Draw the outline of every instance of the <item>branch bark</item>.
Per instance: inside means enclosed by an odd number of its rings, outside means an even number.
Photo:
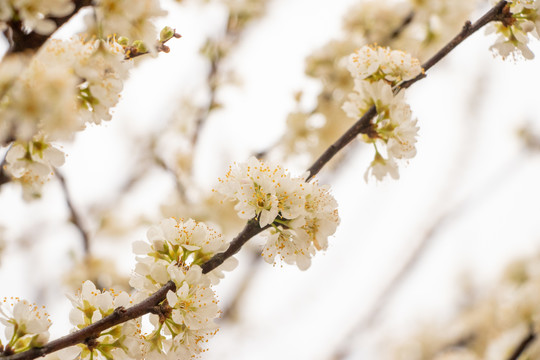
[[[14,53],[23,52],[27,50],[37,50],[49,39],[52,34],[44,35],[33,32],[28,33],[24,30],[22,22],[19,20],[12,20],[7,23],[9,29],[3,32],[8,39],[10,46],[8,53]],[[81,8],[91,5],[92,0],[74,0],[73,2],[75,6],[73,12],[63,17],[54,17],[48,18],[56,23],[57,28],[61,26],[71,19]]]
[[[518,346],[511,355],[508,359],[509,360],[518,360],[523,353],[524,353],[536,338],[537,336],[531,325],[531,329],[528,335],[520,342]]]

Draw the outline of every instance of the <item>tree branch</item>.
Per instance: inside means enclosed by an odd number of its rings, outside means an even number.
[[[270,225],[261,228],[257,220],[251,219],[253,220],[249,220],[244,228],[231,242],[229,248],[225,252],[216,254],[208,261],[202,265],[203,273],[205,274],[213,270],[223,263],[227,259],[237,253],[246,242],[253,237],[258,234],[270,227]]]
[[[37,50],[49,39],[52,34],[46,35],[39,34],[33,31],[29,33],[26,32],[21,21],[19,20],[12,20],[7,23],[9,29],[3,32],[8,39],[10,46],[8,53],[12,53],[23,52],[27,50]],[[57,17],[51,17],[47,19],[53,20],[58,28],[68,21],[83,7],[91,5],[92,0],[74,0],[73,2],[75,6],[73,12],[63,17],[55,18]]]
[[[502,11],[508,2],[502,0],[492,8],[477,21],[473,24],[466,22],[461,32],[457,35],[445,46],[422,65],[424,72],[413,79],[402,83],[396,87],[397,91],[407,88],[416,82],[426,77],[425,73],[442,59],[462,42],[475,32],[491,21],[499,21],[503,19],[505,15]],[[370,129],[372,119],[376,114],[375,106],[372,106],[357,122],[320,156],[308,170],[309,174],[308,181],[316,175],[324,166],[329,161],[343,148],[353,140],[360,134],[365,133]]]
[[[175,282],[170,281],[155,293],[143,301],[127,309],[122,307],[116,308],[112,314],[80,330],[50,342],[44,346],[39,348],[33,348],[27,351],[8,356],[0,357],[3,360],[29,360],[44,356],[48,354],[83,342],[87,339],[98,338],[101,332],[114,326],[142,316],[149,313],[153,312],[156,306],[164,300],[169,290],[174,291],[176,290]]]
[[[65,178],[56,168],[55,173],[59,181],[63,191],[66,203],[70,213],[70,221],[77,229],[82,237],[84,253],[86,255],[90,255],[90,242],[88,233],[83,226],[81,218],[78,213],[74,206],[66,183]]]
[[[520,343],[508,359],[509,360],[516,360],[520,358],[520,357],[526,350],[536,338],[536,334],[532,328],[532,325],[529,333]]]

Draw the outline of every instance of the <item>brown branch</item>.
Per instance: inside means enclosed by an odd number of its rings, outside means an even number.
[[[27,50],[37,50],[49,39],[52,34],[46,35],[39,34],[33,31],[29,33],[26,32],[21,21],[19,20],[12,20],[7,23],[8,27],[8,30],[4,32],[10,44],[9,53],[23,52]],[[69,14],[63,17],[51,17],[47,19],[53,20],[58,28],[68,21],[83,7],[91,5],[92,0],[74,0],[73,2],[75,6],[73,11]]]
[[[531,325],[531,328],[528,334],[520,343],[508,359],[509,360],[516,360],[520,358],[520,357],[527,349],[536,338],[537,336]]]
[[[399,37],[402,33],[412,21],[413,20],[415,15],[414,11],[411,11],[403,20],[399,27],[398,27],[391,33],[389,37],[389,41],[394,40]]]
[[[6,153],[0,163],[0,186],[11,181],[11,178],[5,173],[4,169],[6,161],[6,158],[7,152]],[[9,151],[9,147],[8,149],[7,151]]]
[[[87,339],[98,337],[102,331],[126,321],[145,315],[153,311],[154,307],[164,300],[169,290],[175,291],[176,287],[170,280],[166,285],[144,301],[128,309],[117,308],[114,313],[91,325],[78,331],[51,342],[40,348],[33,348],[29,350],[15,355],[0,357],[3,360],[31,360],[73,345],[83,342]],[[370,122],[376,113],[374,105],[335,143],[321,155],[308,170],[310,174],[307,181],[312,178],[343,148],[359,134],[368,131],[371,126]],[[461,32],[442,49],[423,65],[426,71],[438,62],[465,39],[490,21],[501,20],[506,1],[502,0],[473,25],[467,22]],[[230,246],[225,252],[216,254],[208,261],[201,266],[205,274],[220,266],[225,260],[237,253],[248,240],[268,228],[268,226],[260,228],[257,220],[253,219],[248,221],[244,228],[231,242]],[[426,76],[423,74],[403,84],[399,88],[406,88]],[[529,340],[524,346],[525,347],[533,340]]]
[[[69,210],[70,214],[70,221],[76,228],[79,232],[82,238],[83,243],[83,247],[85,255],[90,255],[90,241],[88,233],[85,229],[82,222],[81,218],[78,212],[75,208],[72,201],[66,182],[65,177],[55,168],[55,173],[59,181],[63,191],[65,198],[66,204]]]
[[[155,311],[155,307],[159,305],[165,298],[169,290],[174,291],[176,290],[175,282],[170,281],[155,293],[143,301],[131,307],[126,309],[122,307],[116,308],[112,314],[80,330],[50,342],[42,347],[38,348],[33,348],[27,351],[8,356],[0,357],[3,360],[29,360],[44,356],[47,354],[81,343],[88,339],[93,339],[98,338],[101,332],[112,327]]]
[[[237,253],[246,242],[253,237],[263,231],[270,227],[270,225],[261,228],[257,220],[252,219],[248,221],[244,228],[231,242],[230,246],[225,252],[216,254],[208,261],[202,265],[203,273],[205,274],[213,270],[223,263],[227,259]]]
[[[468,21],[464,26],[460,33],[453,38],[450,42],[422,65],[424,72],[416,77],[397,86],[397,90],[404,89],[409,87],[416,82],[426,77],[426,72],[472,34],[491,21],[499,21],[503,19],[504,15],[503,10],[507,3],[503,0],[498,3],[476,22],[472,24]],[[327,163],[343,148],[360,134],[365,133],[371,128],[371,120],[376,114],[375,106],[372,106],[356,123],[333,144],[322,154],[308,170],[309,174],[308,180],[314,177],[322,168]]]

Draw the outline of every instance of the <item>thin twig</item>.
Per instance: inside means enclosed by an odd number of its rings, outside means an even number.
[[[489,178],[489,181],[481,186],[476,190],[471,192],[471,196],[459,202],[453,207],[440,215],[424,233],[422,237],[404,261],[372,302],[373,306],[368,312],[366,316],[359,320],[356,325],[347,334],[344,339],[343,344],[349,344],[354,336],[357,336],[369,330],[378,320],[387,304],[392,300],[392,296],[396,293],[403,284],[405,279],[412,273],[419,261],[431,245],[438,234],[444,227],[449,222],[459,216],[464,216],[470,208],[472,204],[478,204],[488,198],[488,194],[492,193],[513,175],[518,173],[517,169],[523,164],[520,161],[526,153],[524,149],[520,154],[503,165],[494,175]],[[335,360],[340,360],[344,358],[348,355],[348,350],[344,347],[336,349],[329,358]]]
[[[414,11],[411,11],[404,19],[398,28],[397,28],[390,34],[388,42],[394,40],[399,37],[402,33],[412,21],[414,19],[415,13]]]
[[[81,218],[72,201],[69,190],[68,190],[65,178],[60,171],[56,168],[55,173],[59,181],[63,191],[66,203],[70,213],[70,221],[76,228],[79,232],[81,236],[83,241],[83,245],[84,253],[87,257],[90,253],[90,241],[88,233],[84,227]]]
[[[533,329],[532,330],[532,326],[528,334],[521,342],[508,359],[509,360],[517,360],[527,349],[536,338],[537,336]]]
[[[154,307],[164,300],[169,290],[175,291],[175,284],[170,280],[166,285],[144,301],[128,309],[120,308],[116,309],[114,313],[91,325],[78,331],[51,342],[40,348],[33,348],[24,352],[9,356],[0,357],[3,360],[31,360],[72,345],[78,344],[89,338],[95,338],[104,330],[121,323],[141,316],[150,313]],[[342,137],[321,155],[309,169],[310,175],[308,180],[317,174],[336,154],[359,134],[370,129],[370,121],[376,114],[375,107],[371,107]],[[469,21],[455,38],[424,65],[426,71],[439,61],[461,42],[488,22],[500,19],[506,1],[501,1],[472,26]],[[225,252],[216,254],[208,261],[201,266],[205,274],[220,266],[225,260],[237,253],[246,242],[254,236],[265,230],[268,226],[260,228],[257,220],[253,219],[248,221],[245,227],[231,242],[230,246]],[[426,76],[422,75],[404,84],[403,88],[407,87]]]
[[[422,65],[424,72],[416,77],[399,85],[397,89],[404,89],[409,87],[416,82],[426,77],[426,72],[472,34],[491,21],[501,20],[503,15],[503,9],[508,2],[502,0],[492,8],[474,24],[467,22],[459,34],[455,36],[452,40],[431,58]],[[322,154],[308,170],[310,175],[307,180],[309,180],[317,174],[327,162],[331,160],[338,152],[353,140],[360,134],[365,133],[371,129],[371,119],[377,114],[375,106],[372,106],[356,123]]]

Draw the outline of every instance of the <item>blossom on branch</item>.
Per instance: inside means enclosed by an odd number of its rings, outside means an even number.
[[[376,152],[375,158],[366,172],[366,178],[370,172],[378,180],[382,180],[387,174],[395,179],[399,178],[396,159],[410,159],[416,155],[416,138],[418,130],[416,119],[412,119],[412,113],[410,107],[405,101],[403,92],[396,92],[394,87],[403,81],[411,80],[422,72],[419,61],[408,54],[386,48],[365,46],[349,56],[349,69],[354,79],[355,84],[353,93],[349,94],[349,101],[344,103],[343,109],[350,118],[358,119],[374,105],[378,114],[372,120],[370,128],[363,136],[363,141],[374,144]],[[386,159],[380,152],[385,147]]]
[[[3,0],[0,6],[0,30],[6,22],[21,21],[24,28],[28,31],[34,31],[45,36],[56,30],[56,23],[49,17],[59,17],[66,16],[74,11],[75,7],[73,1],[69,0],[49,0],[45,1],[39,0]]]
[[[142,41],[151,50],[157,39],[158,32],[155,26],[151,20],[166,14],[166,12],[162,9],[158,0],[140,0],[136,1],[124,0],[95,0],[95,14],[87,15],[86,20],[89,31],[100,38],[105,38],[116,35],[123,36],[133,40],[137,40]]]
[[[339,223],[336,200],[329,193],[329,188],[314,183],[306,183],[303,177],[294,178],[278,165],[267,164],[252,157],[245,163],[241,163],[229,169],[225,178],[221,179],[217,191],[224,195],[227,199],[237,202],[235,206],[238,216],[244,219],[257,219],[260,227],[272,226],[269,232],[264,233],[267,239],[262,255],[266,262],[273,263],[278,254],[287,264],[296,264],[300,269],[305,270],[310,266],[311,258],[317,250],[325,250],[327,246],[327,238],[334,233]]]
[[[219,267],[208,274],[203,274],[200,266],[211,258],[214,254],[224,251],[228,246],[222,236],[202,223],[193,220],[179,221],[171,218],[163,220],[160,224],[149,229],[147,236],[150,243],[139,241],[133,244],[135,254],[142,255],[137,258],[137,264],[130,284],[142,293],[138,298],[143,298],[155,292],[171,279],[176,284],[176,291],[167,292],[167,301],[161,305],[161,313],[149,316],[154,329],[147,337],[144,351],[147,358],[159,358],[163,353],[172,358],[185,358],[203,351],[201,342],[205,342],[207,338],[215,333],[216,327],[213,321],[219,314],[215,295],[210,286],[218,282],[222,276],[221,270],[232,270],[236,265],[236,258],[229,258]]]
[[[144,343],[141,333],[141,319],[134,319],[115,326],[101,333],[99,337],[87,342],[63,349],[57,354],[61,360],[86,359],[142,359],[142,347]],[[84,328],[112,314],[115,309],[119,307],[127,308],[133,303],[129,294],[125,292],[105,291],[97,290],[94,284],[90,281],[85,281],[77,296],[68,295],[73,307],[70,313],[70,320],[77,330]]]
[[[529,60],[533,59],[534,55],[527,45],[529,41],[529,34],[540,40],[540,1],[536,0],[513,0],[508,3],[503,11],[505,16],[503,20],[489,25],[487,29],[486,33],[497,33],[498,37],[495,44],[490,47],[504,59],[508,57],[518,58],[520,55]]]
[[[21,183],[23,191],[23,198],[27,200],[40,197],[42,186],[49,181],[50,177],[53,173],[55,167],[62,166],[65,160],[63,152],[55,147],[44,139],[37,139],[27,142],[15,142],[6,154],[6,164],[3,169],[14,178],[13,179]]]
[[[48,314],[34,304],[30,304],[26,300],[12,299],[3,298],[3,306],[0,306],[0,321],[5,327],[5,336],[7,341],[3,346],[3,353],[5,354],[22,352],[34,347],[40,347],[47,343],[49,336],[49,329],[51,322],[48,318]],[[9,300],[15,300],[11,310],[5,308]],[[0,350],[2,345],[0,342]]]

